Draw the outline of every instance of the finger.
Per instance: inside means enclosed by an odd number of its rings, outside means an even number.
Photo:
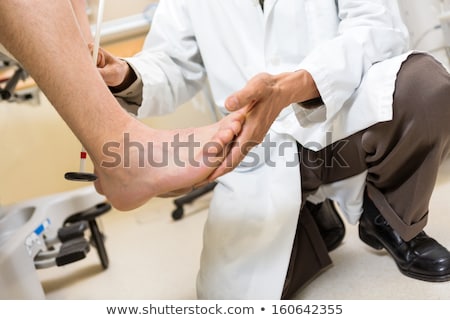
[[[94,44],[92,43],[88,43],[88,48],[91,54],[92,56],[93,54],[94,48]],[[99,58],[100,54],[97,55],[97,59],[96,64],[98,68],[99,65]],[[100,48],[99,49],[100,51]]]
[[[104,51],[101,47],[99,47],[97,57],[96,66],[100,68],[103,68],[106,64],[106,55]],[[91,54],[92,56],[93,54],[94,46],[91,42],[90,44],[89,42],[88,47]]]
[[[228,97],[225,102],[225,106],[227,110],[232,111],[236,111],[245,107],[248,107],[248,109],[251,109],[257,101],[261,99],[262,95],[261,91],[257,89],[255,85],[249,83],[247,86]]]
[[[230,148],[233,142],[235,135],[231,129],[226,129],[228,130],[223,130],[216,136],[220,136],[219,140],[209,142],[205,144],[203,148],[201,163],[205,166],[209,168],[216,168],[220,166],[224,160],[227,155]]]
[[[100,68],[104,68],[106,65],[106,57],[104,52],[100,47],[98,52],[97,59],[97,67]]]
[[[263,98],[265,91],[264,92],[265,83],[263,80],[263,74],[255,77],[247,83],[245,87],[231,95],[226,99],[225,104],[226,109],[230,111],[235,111],[247,106],[251,109],[255,103]]]
[[[208,181],[212,182],[219,177],[233,170],[238,166],[241,161],[245,158],[252,148],[259,144],[259,142],[251,139],[249,139],[248,133],[251,129],[243,131],[234,141],[233,144],[223,151],[228,152],[226,157],[213,173],[208,177]]]
[[[204,150],[203,155],[211,161],[211,157],[215,158],[216,160],[219,159],[223,160],[224,156],[229,152],[224,150],[229,147],[233,142],[236,136],[238,136],[242,130],[244,124],[246,119],[246,110],[242,109],[227,116],[231,120],[226,125],[222,125],[220,129],[210,141],[204,145]]]
[[[216,180],[218,178],[232,171],[234,169],[227,165],[230,162],[227,157],[217,169],[213,171],[213,173],[209,176],[207,180],[210,182],[212,182]]]
[[[207,181],[212,182],[221,176],[232,171],[244,158],[245,156],[242,152],[238,145],[233,146],[235,147],[230,148],[230,150],[227,156],[217,168],[208,178]]]
[[[242,90],[237,92],[227,98],[225,102],[225,106],[227,110],[231,112],[236,111],[245,107],[247,107],[251,108],[254,104],[256,102],[255,93],[253,93],[245,89]]]

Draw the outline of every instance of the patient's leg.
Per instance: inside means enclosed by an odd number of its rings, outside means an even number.
[[[77,20],[84,38],[87,43],[91,43],[94,41],[90,27],[90,24],[86,10],[87,10],[86,4],[86,0],[70,0],[76,19]]]
[[[108,90],[92,61],[90,52],[85,44],[68,0],[55,1],[39,0],[0,0],[0,42],[15,56],[34,79],[58,112],[87,150],[95,166],[99,179],[96,185],[110,200],[115,207],[125,210],[137,207],[153,196],[199,183],[205,180],[214,170],[214,164],[203,162],[199,165],[188,164],[184,167],[174,164],[175,155],[173,150],[164,151],[164,142],[174,141],[176,134],[181,133],[186,138],[192,131],[160,131],[149,128],[127,114]],[[167,151],[168,158],[173,160],[166,166],[152,166],[147,164],[143,167],[139,167],[139,154],[135,150],[130,155],[130,169],[121,165],[112,167],[104,166],[112,160],[103,152],[106,144],[113,142],[119,143],[118,153],[125,152],[125,133],[129,133],[129,139],[148,147],[148,141],[154,145],[146,148],[145,153],[161,159]],[[244,113],[236,113],[225,118],[215,125],[195,129],[195,140],[204,145],[208,142],[214,142],[218,155],[240,130],[244,119]],[[198,148],[194,157],[198,160],[203,158],[202,150]],[[187,157],[185,152],[181,157]]]

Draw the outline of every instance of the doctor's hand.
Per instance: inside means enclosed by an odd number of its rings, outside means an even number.
[[[310,74],[304,70],[300,70],[295,72],[289,72],[276,75],[272,75],[265,73],[258,74],[249,81],[244,88],[228,97],[225,102],[225,107],[230,111],[235,111],[243,108],[247,108],[247,113],[245,123],[241,132],[236,138],[226,158],[223,162],[214,172],[209,178],[211,182],[220,176],[231,171],[240,163],[253,147],[262,142],[270,128],[272,124],[283,109],[290,104],[317,98],[319,95],[316,85]]]
[[[124,89],[128,87],[136,78],[134,72],[129,66],[127,62],[117,57],[105,50],[99,47],[99,51],[97,61],[97,67],[103,79],[108,86],[112,88],[118,88],[123,87]],[[93,51],[93,44],[88,44],[91,51]]]
[[[218,177],[233,170],[244,158],[252,148],[262,142],[273,122],[284,107],[289,106],[289,98],[282,94],[280,83],[281,77],[271,75],[266,73],[262,73],[257,75],[248,82],[244,88],[228,97],[225,102],[225,107],[230,111],[235,111],[243,108],[247,108],[247,113],[245,123],[241,132],[236,138],[224,162],[215,171],[210,177],[210,181],[214,180]]]

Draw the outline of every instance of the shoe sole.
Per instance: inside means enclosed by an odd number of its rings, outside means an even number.
[[[415,273],[402,268],[394,259],[394,263],[395,262],[400,272],[406,276],[419,280],[430,282],[445,282],[450,280],[450,274],[439,276],[432,276],[421,274]],[[385,249],[393,258],[393,253],[380,241],[375,237],[364,232],[359,227],[359,236],[362,241],[367,245],[374,249],[379,250]]]

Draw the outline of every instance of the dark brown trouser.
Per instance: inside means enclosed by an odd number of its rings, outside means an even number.
[[[450,131],[450,77],[446,70],[430,56],[418,54],[409,57],[403,64],[397,77],[393,106],[393,120],[379,123],[368,128],[317,152],[299,146],[299,152],[303,199],[322,185],[347,178],[368,170],[366,186],[369,195],[383,216],[405,241],[409,241],[423,229],[427,221],[429,203],[435,184],[440,163],[448,154]],[[282,298],[288,298],[326,266],[330,264],[328,254],[310,213],[302,209],[299,220]],[[348,166],[340,165],[343,158]],[[319,162],[327,165],[318,167]]]

